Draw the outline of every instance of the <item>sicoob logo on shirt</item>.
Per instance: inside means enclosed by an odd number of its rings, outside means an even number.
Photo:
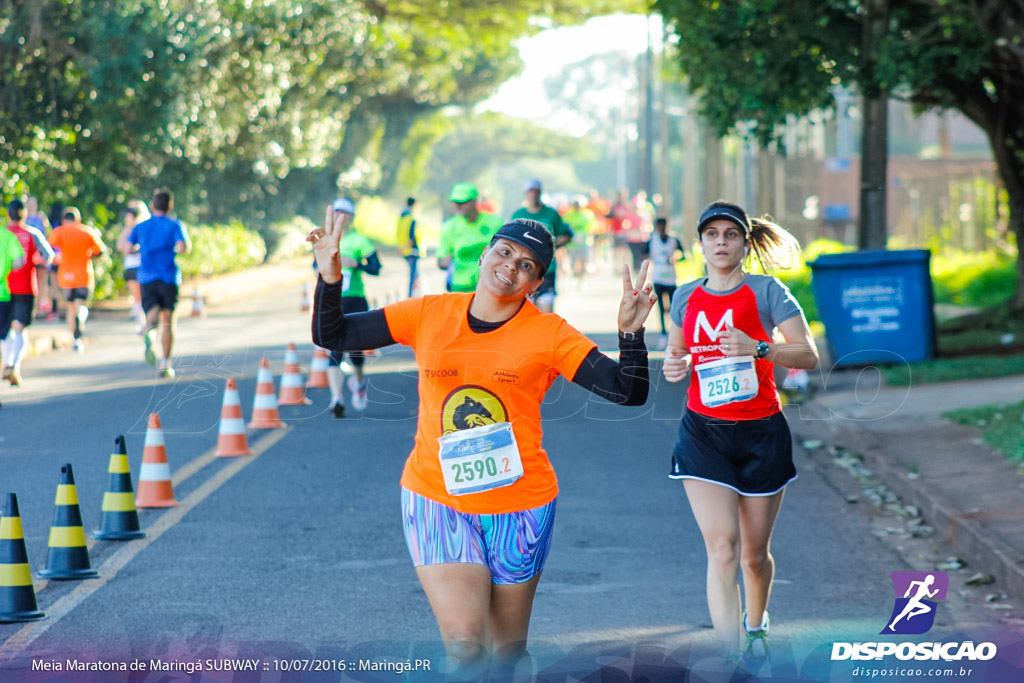
[[[487,389],[473,385],[466,385],[453,390],[445,399],[442,412],[442,433],[447,434],[455,431],[508,421],[506,408],[499,398]]]

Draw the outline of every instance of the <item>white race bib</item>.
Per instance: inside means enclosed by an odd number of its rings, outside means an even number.
[[[708,407],[714,407],[750,399],[756,396],[759,388],[754,356],[738,356],[720,359],[699,364],[695,367],[698,377],[702,405]]]
[[[440,446],[439,457],[446,488],[451,495],[462,495],[481,492],[510,485],[522,477],[524,472],[511,424],[506,421],[453,432],[438,438]]]
[[[352,277],[352,273],[350,269],[343,269],[342,274],[342,291],[343,293],[349,290],[351,283]]]

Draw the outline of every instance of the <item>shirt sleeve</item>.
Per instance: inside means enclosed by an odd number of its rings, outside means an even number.
[[[775,327],[783,322],[802,313],[802,309],[787,286],[774,277],[770,277],[766,292],[770,319]]]
[[[687,303],[690,296],[697,285],[697,281],[679,286],[673,294],[670,307],[670,320],[678,327],[682,328]]]
[[[424,296],[404,300],[387,306],[383,309],[390,333],[396,342],[416,348],[418,322],[422,317],[427,300]]]
[[[40,230],[30,226],[26,226],[35,243],[37,251],[43,256],[44,260],[49,261],[53,259],[54,255],[54,251]]]
[[[642,336],[638,335],[634,340],[619,339],[620,359],[616,362],[593,347],[578,369],[572,379],[574,383],[613,403],[630,406],[640,406],[646,402],[650,387],[648,355]]]
[[[452,254],[451,235],[453,227],[447,220],[442,226],[441,231],[439,244],[436,255],[439,259]]]
[[[360,350],[378,348],[395,343],[395,339],[391,336],[384,313],[377,310],[346,315],[341,304],[341,283],[328,284],[319,277],[314,297],[314,311],[312,321],[312,341],[322,348],[335,351]]]
[[[561,374],[568,378],[573,378],[589,353],[596,348],[596,344],[564,320],[560,320],[552,340],[551,351],[553,355],[551,365]]]

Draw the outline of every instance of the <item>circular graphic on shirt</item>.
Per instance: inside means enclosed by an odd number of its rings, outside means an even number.
[[[507,411],[499,398],[487,389],[474,385],[464,385],[452,391],[444,400],[442,412],[442,433],[447,434],[456,431],[507,421]]]

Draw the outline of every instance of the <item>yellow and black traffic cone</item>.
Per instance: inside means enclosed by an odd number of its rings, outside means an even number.
[[[120,434],[115,440],[115,451],[110,458],[108,471],[110,475],[108,489],[103,496],[101,528],[93,532],[93,537],[99,540],[130,540],[144,537],[146,533],[141,531],[138,514],[135,503],[124,436]]]
[[[37,573],[40,578],[60,580],[73,580],[95,578],[99,575],[91,567],[71,463],[61,468],[61,480],[58,486],[55,501],[55,514],[49,537],[49,552],[45,569]]]
[[[33,586],[16,495],[9,492],[6,497],[0,522],[0,623],[34,621],[44,618],[45,614],[38,609]]]

